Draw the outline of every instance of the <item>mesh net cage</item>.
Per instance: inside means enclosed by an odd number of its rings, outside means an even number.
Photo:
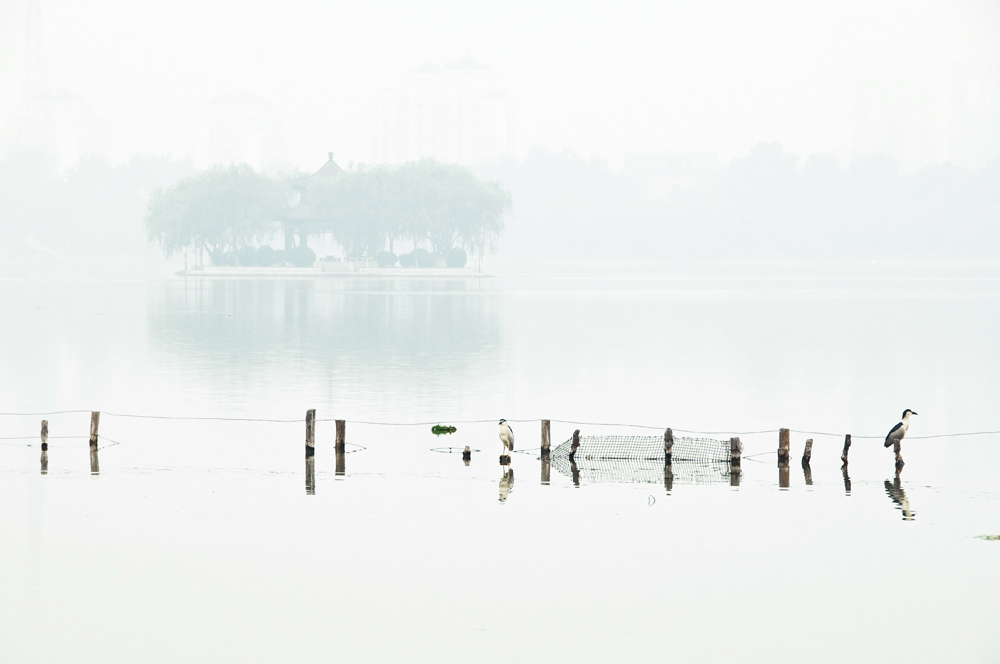
[[[571,462],[572,439],[565,441],[550,452],[550,464],[575,482],[584,481],[590,483],[663,483],[667,480],[663,436],[581,436],[575,456]],[[730,482],[730,441],[702,438],[674,437],[670,481],[683,484],[702,484]]]

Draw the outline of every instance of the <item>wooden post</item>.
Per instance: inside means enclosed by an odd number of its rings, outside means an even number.
[[[91,473],[95,475],[99,474],[98,443],[99,437],[98,433],[100,416],[100,411],[93,411],[91,418],[89,444],[91,469]]]
[[[850,447],[852,442],[851,438],[851,434],[846,434],[845,439],[843,450],[841,458],[844,465],[846,466],[848,462],[848,455]]]
[[[779,463],[783,462],[787,463],[790,457],[790,434],[789,430],[785,428],[781,428],[779,431],[779,436],[778,459]]]
[[[48,437],[48,420],[41,420],[41,429],[40,433],[41,439],[41,457],[40,461],[41,465],[41,474],[47,474],[48,462],[48,445],[47,441]]]
[[[551,437],[550,434],[550,420],[544,418],[541,422],[541,456],[546,457],[550,454]]]
[[[316,413],[315,409],[309,409],[306,413],[306,417],[305,421],[306,425],[305,450],[305,454],[306,458],[310,458],[314,457],[315,451],[315,419]]]
[[[335,423],[336,427],[336,441],[335,446],[337,452],[343,452],[345,448],[346,432],[345,434],[346,426],[346,421],[337,419]]]
[[[466,445],[462,453],[462,457],[464,462],[467,467],[471,460],[471,449],[469,445]]]
[[[664,435],[664,442],[665,464],[670,466],[672,463],[672,449],[674,442],[673,432],[671,428],[667,428]]]
[[[813,444],[813,439],[807,439],[805,443],[805,447],[801,462],[803,466],[807,466],[810,464]]]
[[[569,459],[572,463],[575,459],[575,454],[580,445],[580,430],[576,429],[573,434],[570,454]]]

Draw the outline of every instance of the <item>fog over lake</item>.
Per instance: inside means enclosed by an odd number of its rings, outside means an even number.
[[[1000,577],[1000,12],[996,2],[652,3],[465,2],[252,3],[7,0],[0,15],[0,663],[269,662],[997,662]]]

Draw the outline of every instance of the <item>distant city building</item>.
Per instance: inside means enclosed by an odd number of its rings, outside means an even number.
[[[269,104],[250,92],[241,90],[215,98],[202,109],[202,115],[196,122],[196,130],[189,148],[197,163],[206,166],[218,164],[247,163],[259,171],[284,159],[284,145],[283,128]]]
[[[854,84],[853,155],[882,154],[895,158],[904,168],[913,168],[932,163],[950,162],[963,167],[980,167],[1000,154],[1000,77],[968,66],[955,66],[939,84],[933,85],[923,82],[859,78]]]
[[[372,99],[371,120],[371,158],[378,163],[400,163],[427,157],[468,165],[513,153],[515,149],[515,127],[513,103],[508,93],[499,87],[495,73],[491,68],[468,58],[446,66],[426,65],[413,69],[397,86],[380,92]]]
[[[89,102],[71,91],[56,89],[34,95],[27,100],[24,107],[21,129],[21,147],[41,151],[53,157],[58,170],[63,171],[78,162],[81,158],[91,156],[106,157],[107,127],[97,118]]]

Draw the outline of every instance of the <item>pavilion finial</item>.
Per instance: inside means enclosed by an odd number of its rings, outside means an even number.
[[[332,162],[333,160],[333,152],[331,151],[329,152],[328,153],[328,160]]]

